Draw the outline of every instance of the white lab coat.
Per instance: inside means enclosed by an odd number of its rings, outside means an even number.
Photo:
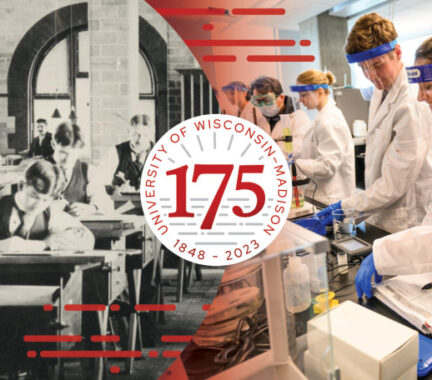
[[[354,194],[355,190],[355,168],[354,145],[348,125],[341,111],[337,106],[333,99],[329,99],[327,103],[318,113],[313,122],[312,127],[306,133],[303,139],[302,159],[297,159],[296,162],[298,168],[315,182],[317,186],[314,198],[320,202],[326,204],[330,204]],[[306,188],[306,195],[312,197],[316,186],[311,182]]]
[[[425,155],[426,156],[415,184],[416,202],[416,212],[418,224],[421,224],[428,212],[429,203],[432,203],[432,113],[428,105],[422,102],[419,106],[422,113],[422,117],[426,120],[426,127],[423,139],[424,143]],[[428,216],[432,218],[432,213]]]
[[[370,216],[368,222],[390,232],[397,232],[417,225],[415,184],[424,161],[426,152],[424,137],[426,133],[425,120],[422,116],[418,102],[409,89],[405,68],[403,66],[394,84],[383,101],[383,91],[374,89],[369,112],[368,130],[366,140],[365,175],[366,190],[342,200],[342,208],[353,208],[357,213],[359,218]]]
[[[298,110],[290,114],[281,114],[280,117],[281,119],[276,124],[270,134],[270,125],[265,131],[269,133],[274,140],[278,139],[282,137],[284,128],[290,128],[293,140],[292,144],[294,157],[300,157],[303,147],[303,139],[304,135],[311,127],[311,122],[309,118],[306,113],[302,110]],[[287,158],[288,156],[287,152],[285,150],[285,143],[282,141],[276,142]]]

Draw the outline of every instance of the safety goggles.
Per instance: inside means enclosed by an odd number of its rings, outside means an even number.
[[[276,95],[273,93],[266,93],[268,94],[259,95],[255,95],[251,96],[250,101],[251,102],[253,106],[257,107],[270,106],[276,103]]]
[[[432,64],[427,65],[415,66],[407,67],[406,70],[409,83],[419,83],[432,82]]]
[[[398,43],[396,39],[392,41],[368,50],[352,54],[347,54],[346,56],[348,63],[357,63],[372,59],[378,57],[387,53],[393,50]]]

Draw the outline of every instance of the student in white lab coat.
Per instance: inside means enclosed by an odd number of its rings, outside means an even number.
[[[248,98],[248,87],[243,82],[239,81],[234,81],[221,88],[222,90],[231,105],[235,107],[236,111],[233,115],[244,119],[249,121],[263,129],[268,132],[269,130],[269,126],[267,121],[260,110],[256,107],[252,105]]]
[[[415,54],[415,66],[411,67],[407,67],[408,79],[409,83],[418,83],[418,93],[417,100],[423,103],[424,108],[423,112],[429,116],[428,129],[424,141],[429,143],[426,148],[428,153],[421,169],[419,176],[416,181],[416,210],[419,222],[421,223],[427,213],[428,206],[428,202],[431,198],[432,192],[432,112],[430,112],[432,109],[432,38],[429,38],[420,45]]]
[[[373,246],[373,252],[363,262],[356,276],[356,285],[358,296],[362,298],[363,292],[367,297],[372,298],[371,281],[374,275],[376,284],[381,281],[381,275],[399,275],[432,272],[432,256],[429,251],[432,244],[432,184],[429,178],[429,183],[423,182],[423,189],[429,188],[429,195],[424,195],[428,198],[426,215],[423,220],[422,226],[416,227],[376,240]],[[424,101],[432,110],[432,38],[429,38],[420,45],[416,52],[415,66],[407,68],[409,81],[413,83],[418,83],[418,101]],[[426,159],[430,160],[430,151]]]
[[[397,34],[392,22],[374,13],[360,17],[349,34],[345,49],[349,63],[358,63],[366,76],[375,86],[370,107],[366,142],[365,175],[366,190],[329,206],[316,215],[328,226],[333,222],[331,212],[336,209],[354,209],[359,220],[369,217],[369,222],[389,232],[397,232],[419,224],[415,210],[416,204],[415,184],[424,161],[428,142],[423,140],[428,126],[419,104],[410,90],[405,69],[401,60],[401,49],[396,39]]]
[[[296,157],[300,157],[302,150],[303,137],[306,132],[311,126],[311,122],[306,113],[302,110],[296,110],[292,98],[283,94],[281,83],[277,79],[265,76],[261,76],[253,81],[250,86],[250,90],[252,95],[250,100],[253,105],[259,108],[267,120],[269,124],[267,132],[275,139],[283,152],[285,153],[284,141],[280,141],[283,136],[284,129],[289,128],[291,131],[293,144],[293,153]]]
[[[306,132],[303,139],[303,148],[300,159],[294,156],[296,166],[316,183],[310,183],[306,188],[306,195],[320,202],[327,204],[335,202],[340,199],[353,195],[355,191],[355,178],[354,143],[347,123],[341,111],[336,105],[335,101],[330,98],[329,86],[333,84],[335,80],[334,76],[330,72],[324,73],[317,70],[308,70],[297,76],[297,86],[291,86],[291,91],[299,93],[300,102],[309,109],[315,109],[319,111],[310,128]]]

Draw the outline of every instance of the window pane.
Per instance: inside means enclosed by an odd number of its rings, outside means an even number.
[[[139,93],[142,94],[153,94],[153,85],[152,81],[151,72],[146,60],[140,53],[139,56]]]
[[[152,141],[155,142],[156,131],[155,120],[155,100],[153,99],[140,99],[139,102],[139,111],[136,113],[145,114],[149,117],[149,125],[152,131],[152,137],[153,135]]]
[[[34,127],[37,119],[42,118],[47,120],[48,124],[48,131],[52,133],[59,124],[64,121],[67,121],[70,114],[70,106],[71,108],[70,100],[40,99],[34,99],[34,116],[32,129],[34,135]],[[61,114],[61,118],[52,118],[53,113],[56,107]]]
[[[69,93],[68,54],[68,49],[67,40],[65,39],[54,46],[44,59],[37,75],[37,80],[36,91],[38,94],[47,93],[53,94],[58,93]]]
[[[89,72],[90,70],[90,57],[89,50],[90,52],[89,45],[89,35],[88,31],[83,31],[78,33],[78,53],[79,51],[78,60],[78,66],[79,72]]]

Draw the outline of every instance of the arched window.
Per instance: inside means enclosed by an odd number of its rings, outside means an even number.
[[[31,119],[30,134],[35,135],[33,128],[37,119],[43,118],[48,120],[49,131],[53,132],[58,124],[63,121],[68,120],[73,109],[77,117],[77,122],[81,127],[86,145],[84,151],[85,155],[90,155],[90,95],[89,68],[90,64],[89,55],[89,40],[88,31],[83,28],[76,28],[70,30],[60,38],[56,36],[52,42],[35,60],[35,69],[33,73],[30,101]],[[58,111],[57,117],[53,117],[55,111]]]
[[[15,135],[12,147],[18,150],[27,149],[32,137],[32,127],[34,120],[40,117],[50,119],[57,107],[63,119],[67,119],[73,105],[78,117],[78,123],[88,135],[90,128],[90,104],[89,75],[90,71],[88,21],[88,3],[79,3],[58,9],[47,15],[30,28],[19,43],[12,57],[8,73],[8,114],[15,119]],[[166,42],[152,25],[140,17],[139,21],[140,81],[140,113],[147,113],[155,122],[157,139],[168,130],[167,111],[167,49]],[[56,128],[59,118],[51,122],[51,129]],[[47,25],[57,25],[57,29],[47,28]]]

